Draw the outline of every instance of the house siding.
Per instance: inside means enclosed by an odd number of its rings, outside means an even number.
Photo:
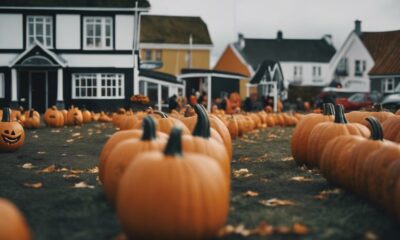
[[[57,14],[56,17],[56,49],[80,49],[81,33],[80,15],[78,14],[74,15],[70,14]]]
[[[21,14],[0,14],[0,23],[8,23],[6,24],[0,24],[0,31],[1,35],[0,40],[0,49],[22,49],[23,47],[23,15]]]
[[[134,16],[130,15],[116,15],[115,19],[115,23],[116,29],[114,29],[115,33],[115,46],[116,50],[130,50],[132,51],[133,44],[133,40],[134,32],[133,33],[134,25]]]
[[[398,75],[396,76],[381,77],[375,78],[377,77],[372,77],[370,82],[371,92],[374,91],[380,92],[383,96],[388,95],[394,93],[399,93],[400,91],[388,92],[383,92],[383,86],[385,79],[394,79],[394,83],[395,89],[400,86],[400,75]]]
[[[5,98],[0,98],[0,106],[1,108],[6,107],[8,107],[10,102],[11,96],[11,91],[8,91],[8,89],[11,89],[11,72],[9,68],[5,67],[0,67],[0,73],[2,73],[4,74],[5,84]]]

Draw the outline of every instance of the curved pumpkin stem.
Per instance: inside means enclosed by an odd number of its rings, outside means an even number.
[[[3,111],[2,122],[10,122],[10,108],[6,107],[2,109],[4,110]]]
[[[334,115],[335,113],[334,105],[331,103],[324,103],[322,107],[323,107],[323,115]]]
[[[57,108],[54,104],[51,108],[53,110],[57,110]]]
[[[371,116],[370,116],[365,119],[370,125],[372,129],[371,134],[371,138],[374,140],[379,140],[383,141],[383,129],[380,123],[375,117]]]
[[[32,108],[29,112],[29,118],[32,118],[33,116],[34,110]]]
[[[164,154],[168,156],[171,156],[182,155],[182,146],[181,141],[182,129],[179,127],[173,127],[171,131],[168,142],[164,151]]]
[[[337,123],[342,124],[347,124],[348,122],[344,114],[344,110],[343,105],[339,104],[337,105],[335,105],[335,121],[333,122]]]
[[[161,111],[153,111],[152,114],[156,114],[161,116],[163,118],[168,118],[168,115]]]
[[[143,120],[142,124],[143,130],[143,134],[141,138],[142,141],[150,141],[156,138],[156,125],[154,119],[150,116],[146,116]]]
[[[193,131],[193,136],[196,136],[206,138],[210,138],[210,124],[209,119],[207,114],[204,110],[200,105],[201,104],[196,104],[194,107],[195,111],[197,114],[197,122]]]

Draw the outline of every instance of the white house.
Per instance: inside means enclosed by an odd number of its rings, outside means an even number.
[[[148,0],[128,0],[78,1],[60,0],[56,1],[24,0],[1,0],[0,5],[0,30],[2,34],[0,38],[0,106],[6,106],[10,105],[15,106],[20,105],[26,108],[34,108],[42,112],[48,107],[57,103],[61,107],[65,105],[84,105],[91,109],[111,109],[128,105],[130,96],[139,91],[138,81],[134,81],[134,75],[138,76],[138,49],[140,13],[149,10],[150,6]]]

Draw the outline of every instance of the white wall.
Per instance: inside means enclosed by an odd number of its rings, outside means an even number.
[[[17,54],[0,54],[0,66],[4,67],[5,66],[9,67],[8,66],[12,60],[14,60],[17,56]]]
[[[106,67],[127,68],[133,68],[133,59],[132,55],[117,55],[97,54],[60,54],[67,62],[68,67]]]
[[[294,75],[294,67],[297,66],[297,67],[302,66],[302,73],[301,82],[300,86],[326,86],[330,84],[332,77],[328,71],[329,67],[329,63],[311,62],[280,62],[283,73],[285,80],[291,83],[295,82]],[[321,67],[321,77],[313,77],[313,66],[317,67]],[[316,81],[321,80],[323,81]]]
[[[133,46],[133,40],[134,20],[134,16],[124,15],[116,15],[115,20],[116,21],[115,26],[116,26],[115,33],[115,46],[117,50],[132,50]]]
[[[71,15],[57,14],[56,19],[56,44],[57,49],[80,49],[80,37],[81,33],[80,26],[81,28],[80,19],[80,15]]]
[[[0,14],[0,49],[19,49],[23,48],[23,18],[22,14]]]

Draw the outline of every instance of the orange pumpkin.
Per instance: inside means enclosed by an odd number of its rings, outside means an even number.
[[[156,151],[144,153],[137,156],[127,169],[120,182],[117,200],[117,215],[124,231],[130,239],[209,239],[216,236],[220,228],[224,226],[229,208],[229,191],[225,174],[217,163],[212,159],[204,155],[189,153],[182,153],[181,146],[181,130],[173,127],[164,153]]]
[[[390,117],[384,121],[382,127],[383,125],[384,138],[395,142],[400,143],[400,115],[395,115]]]
[[[22,214],[15,205],[6,199],[0,198],[0,240],[31,240],[31,235],[30,230],[26,220]]]
[[[27,117],[25,114],[26,118],[23,123],[24,128],[31,129],[35,129],[39,128],[40,124],[40,115],[35,111],[33,109],[31,110],[30,110],[28,115]],[[37,114],[34,113],[36,112]],[[39,115],[39,117],[37,116]]]
[[[44,115],[44,120],[47,126],[54,127],[60,127],[64,126],[64,117],[62,112],[57,110],[58,109],[54,106],[48,109],[47,109]]]
[[[229,118],[227,127],[229,131],[230,135],[232,139],[236,139],[238,137],[239,133],[239,128],[238,123],[235,117],[236,116],[231,115],[231,117]]]
[[[83,109],[82,114],[83,123],[88,123],[92,121],[92,116],[90,112],[91,111],[86,110],[88,109]]]
[[[24,130],[20,123],[16,122],[10,122],[10,118],[11,110],[8,108],[4,108],[3,111],[2,121],[0,123],[0,152],[13,152],[19,149],[24,143],[25,135]]]
[[[83,118],[82,113],[78,108],[72,107],[70,107],[72,108],[68,111],[65,123],[67,125],[81,125],[83,122]]]

